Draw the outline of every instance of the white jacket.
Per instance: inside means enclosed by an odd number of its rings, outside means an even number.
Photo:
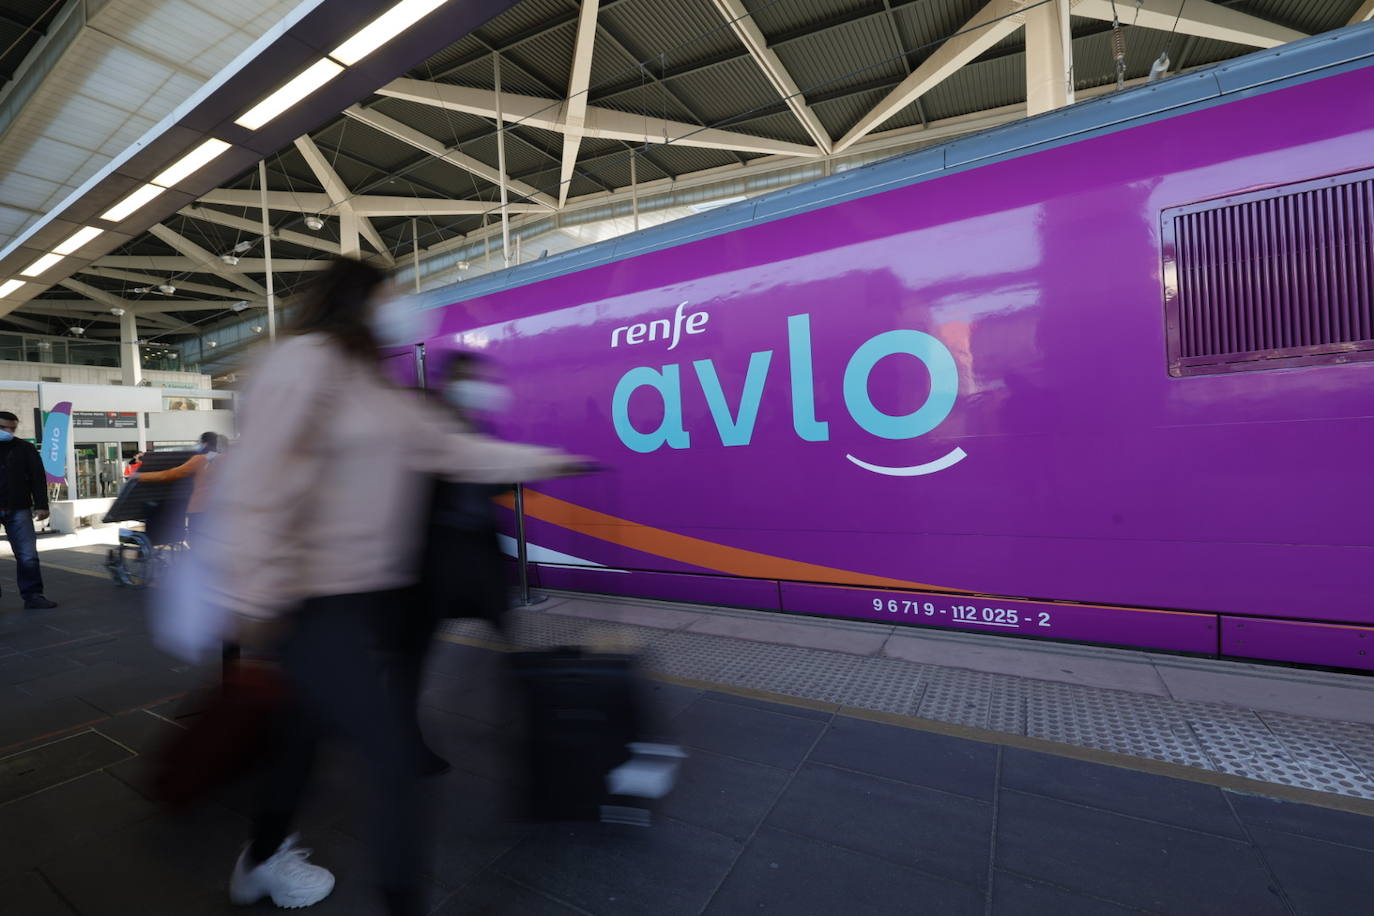
[[[458,429],[446,413],[386,381],[377,368],[350,357],[321,334],[293,337],[280,344],[254,369],[239,408],[240,444],[223,458],[212,495],[209,538],[212,587],[229,611],[255,618],[280,617],[306,598],[385,590],[415,582],[426,476],[437,474],[471,482],[510,483],[555,476],[571,461],[570,456],[549,449],[505,443]]]

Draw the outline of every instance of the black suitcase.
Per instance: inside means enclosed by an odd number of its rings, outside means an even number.
[[[651,795],[613,793],[614,785],[630,785],[639,780],[624,778],[641,772],[650,758],[650,766],[674,766],[672,749],[639,743],[648,725],[634,657],[628,655],[590,652],[573,647],[552,650],[516,652],[510,658],[519,688],[525,728],[523,755],[528,784],[528,813],[537,820],[586,820],[649,825]]]

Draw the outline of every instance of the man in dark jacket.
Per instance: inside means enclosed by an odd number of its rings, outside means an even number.
[[[51,609],[57,605],[45,597],[36,541],[34,519],[43,520],[49,517],[46,477],[38,451],[31,443],[16,437],[18,418],[12,413],[0,410],[0,519],[16,560],[18,585],[26,609]]]

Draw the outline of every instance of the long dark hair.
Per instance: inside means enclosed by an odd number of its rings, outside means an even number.
[[[295,334],[322,333],[330,337],[349,355],[366,360],[378,360],[379,346],[368,321],[373,296],[386,279],[386,275],[379,269],[363,261],[342,257],[334,259],[330,266],[313,281],[303,303],[298,308],[290,330]]]

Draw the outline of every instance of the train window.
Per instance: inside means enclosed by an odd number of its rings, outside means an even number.
[[[1162,213],[1163,268],[1169,373],[1177,377],[1349,362],[1374,359],[1374,173],[1372,169],[1171,209]]]

